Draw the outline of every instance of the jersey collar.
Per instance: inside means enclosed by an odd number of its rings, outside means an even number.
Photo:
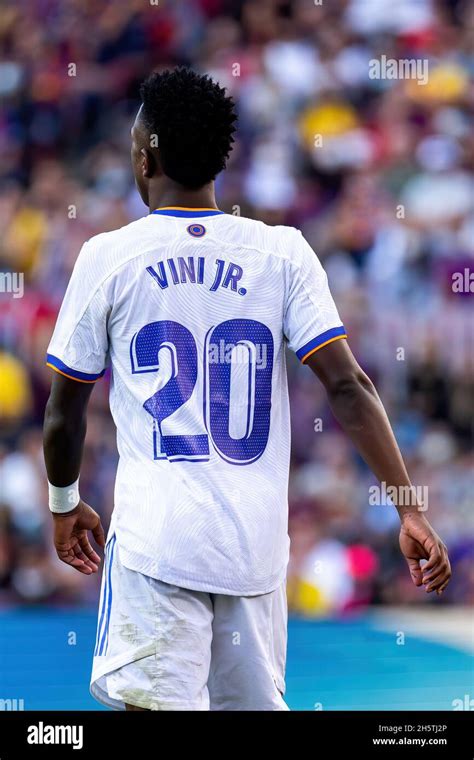
[[[161,207],[150,213],[155,214],[182,217],[192,218],[219,215],[226,213],[220,210],[211,208],[193,208],[174,206],[169,207]]]

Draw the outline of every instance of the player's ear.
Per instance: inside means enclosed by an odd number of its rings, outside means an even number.
[[[157,171],[157,162],[154,156],[149,150],[143,148],[140,150],[141,158],[141,164],[142,174],[144,178],[149,179],[155,175]]]

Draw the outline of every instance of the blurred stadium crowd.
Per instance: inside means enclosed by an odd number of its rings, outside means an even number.
[[[24,273],[24,295],[0,292],[0,604],[86,602],[97,599],[97,584],[58,562],[52,549],[41,448],[41,423],[51,377],[43,359],[58,308],[81,244],[92,235],[121,226],[146,213],[134,188],[129,167],[129,130],[137,108],[138,84],[151,70],[184,64],[212,74],[235,95],[240,116],[238,138],[227,170],[217,182],[218,203],[224,211],[300,227],[323,262],[354,352],[378,388],[389,413],[415,483],[429,488],[428,516],[449,546],[454,570],[452,583],[440,604],[474,602],[474,523],[469,501],[473,486],[470,419],[472,392],[472,329],[468,319],[469,286],[453,289],[452,275],[471,269],[474,244],[472,112],[469,48],[474,6],[462,0],[242,0],[64,0],[4,0],[0,14],[0,273]],[[393,506],[369,503],[374,480],[330,415],[322,389],[309,370],[289,356],[293,434],[290,516],[292,551],[289,573],[289,602],[293,612],[310,615],[343,613],[375,603],[430,603],[431,599],[413,587],[398,549],[398,519]],[[108,521],[112,507],[116,449],[105,380],[97,384],[91,402],[80,492]],[[429,80],[369,78],[369,61],[384,56],[395,59],[423,59],[429,63]]]

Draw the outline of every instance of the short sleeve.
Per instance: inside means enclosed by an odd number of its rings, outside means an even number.
[[[108,359],[108,343],[107,322],[110,309],[100,283],[97,280],[92,251],[86,242],[82,248],[75,265],[61,307],[47,353],[46,362],[48,366],[63,375],[82,382],[95,382],[104,374]]]
[[[327,277],[319,259],[298,230],[295,235],[296,240],[295,247],[288,262],[290,270],[287,290],[284,323],[284,333],[288,341],[289,346],[303,363],[316,351],[336,340],[348,337],[329,289]]]

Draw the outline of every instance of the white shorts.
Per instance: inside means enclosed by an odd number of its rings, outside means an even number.
[[[269,594],[250,597],[240,597],[189,590],[165,583],[122,566],[116,537],[113,533],[107,543],[99,609],[97,636],[91,683],[91,693],[99,701],[116,709],[125,709],[125,703],[151,710],[289,710],[283,699],[287,628],[287,609],[285,584]]]

